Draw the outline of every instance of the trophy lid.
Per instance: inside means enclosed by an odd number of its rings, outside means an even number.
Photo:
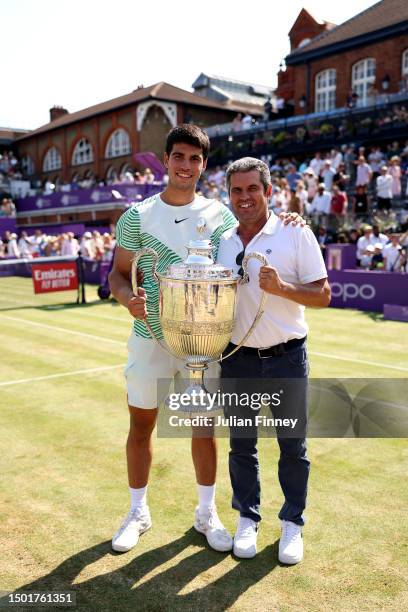
[[[183,262],[169,265],[166,271],[161,277],[184,280],[188,279],[205,280],[216,280],[235,279],[236,275],[234,275],[232,269],[223,266],[219,264],[214,263],[212,252],[213,247],[210,240],[204,239],[203,235],[206,229],[206,224],[205,219],[200,218],[196,228],[199,238],[195,240],[191,240],[186,248],[188,253],[186,260]]]

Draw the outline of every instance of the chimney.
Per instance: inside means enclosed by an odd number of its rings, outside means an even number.
[[[58,106],[54,105],[50,110],[50,120],[51,122],[63,116],[64,115],[68,114],[68,113],[67,109],[63,108],[62,106]]]

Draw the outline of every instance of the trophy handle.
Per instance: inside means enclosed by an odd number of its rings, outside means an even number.
[[[240,342],[235,347],[235,348],[226,355],[222,355],[219,359],[213,361],[222,361],[230,356],[240,349],[257,325],[264,312],[263,310],[266,298],[267,297],[265,291],[263,291],[258,309],[254,319],[250,327]],[[257,259],[264,266],[268,266],[269,263],[266,257],[260,253],[256,252],[252,252],[245,256],[242,262],[242,266],[244,273],[242,279],[240,280],[240,284],[246,284],[249,282],[249,278],[247,270],[249,259]]]
[[[140,258],[145,255],[149,255],[153,257],[153,262],[152,273],[158,284],[159,284],[159,278],[157,272],[157,264],[159,256],[155,250],[149,247],[145,247],[137,251],[131,263],[131,280],[132,288],[134,295],[138,295],[137,274],[137,265]],[[172,354],[164,342],[156,336],[147,319],[147,318],[143,321],[150,334],[153,339],[166,351],[173,356]]]

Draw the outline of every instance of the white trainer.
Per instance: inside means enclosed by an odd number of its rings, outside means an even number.
[[[118,530],[112,538],[112,549],[118,552],[126,552],[132,549],[137,543],[139,539],[139,536],[150,528],[152,524],[149,508],[146,506],[144,507],[140,507],[130,511]]]
[[[195,513],[195,517],[194,528],[200,533],[204,534],[210,547],[219,552],[226,552],[231,550],[233,546],[233,540],[231,536],[223,525],[218,516],[217,511],[215,506],[210,508],[208,513],[204,514],[199,514],[199,507],[196,508]]]
[[[236,533],[234,537],[234,542],[233,549],[234,555],[240,558],[251,558],[255,557],[257,550],[258,523],[249,518],[240,516],[237,527]]]
[[[279,553],[278,558],[281,563],[291,565],[299,563],[303,557],[303,550],[302,527],[290,521],[282,520],[281,523],[281,536],[279,544]]]

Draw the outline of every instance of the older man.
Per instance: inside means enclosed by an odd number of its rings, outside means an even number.
[[[232,336],[232,342],[227,350],[233,348],[243,337],[257,309],[263,290],[268,294],[263,317],[242,348],[222,363],[222,377],[239,381],[243,378],[256,379],[254,384],[263,387],[268,382],[264,379],[307,378],[308,370],[306,347],[307,326],[304,315],[304,306],[325,307],[330,303],[330,289],[322,256],[316,240],[309,228],[287,227],[267,208],[272,189],[269,170],[265,163],[253,158],[244,158],[231,164],[227,171],[227,182],[232,209],[239,222],[239,226],[224,233],[220,242],[218,261],[239,273],[245,253],[256,251],[266,256],[269,265],[260,267],[258,261],[251,261],[249,268],[249,283],[239,288],[236,324]],[[230,440],[230,473],[233,492],[233,507],[240,512],[233,548],[235,555],[244,559],[255,556],[258,525],[260,520],[260,491],[256,428],[254,425],[246,438],[232,426]],[[305,437],[287,437],[278,433],[278,442],[280,447],[279,478],[285,501],[279,514],[282,530],[279,548],[279,559],[282,563],[297,564],[303,557],[303,545],[301,530],[304,523],[303,512],[305,508],[309,467]],[[302,386],[297,405],[287,407],[289,411],[295,408],[305,424],[307,419],[306,386]]]

